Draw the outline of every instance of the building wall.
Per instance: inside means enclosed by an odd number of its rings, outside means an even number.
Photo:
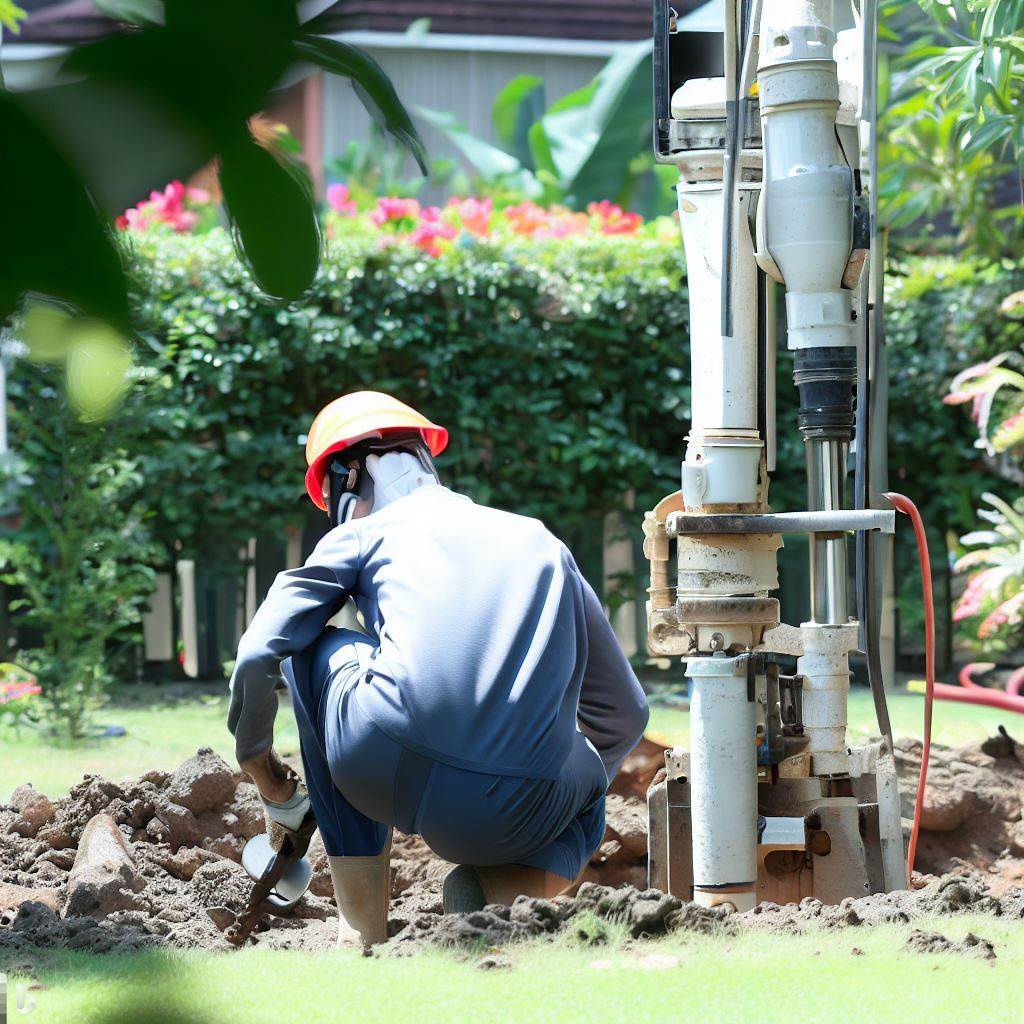
[[[606,55],[591,51],[578,54],[503,52],[480,50],[448,50],[440,48],[396,48],[366,45],[365,49],[385,68],[402,100],[415,118],[415,106],[453,113],[475,135],[495,142],[490,113],[495,97],[508,82],[519,74],[534,74],[544,78],[549,103],[588,83],[606,62]],[[323,82],[324,156],[328,160],[343,153],[350,139],[366,139],[371,121],[347,80],[331,76]],[[430,158],[458,156],[457,150],[443,135],[419,121]]]

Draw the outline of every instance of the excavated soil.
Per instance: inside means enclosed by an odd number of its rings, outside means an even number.
[[[708,910],[645,887],[646,817],[643,794],[663,759],[663,748],[646,740],[629,758],[608,800],[608,830],[575,895],[550,901],[521,898],[511,907],[489,907],[475,914],[444,916],[441,908],[440,884],[450,866],[432,855],[419,838],[396,834],[392,856],[391,953],[409,952],[423,944],[477,948],[561,932],[592,946],[606,942],[612,922],[637,939],[681,931],[732,934],[742,929],[796,932],[811,928],[839,929],[968,912],[1024,919],[1024,749],[1004,734],[978,747],[934,750],[918,857],[921,889],[846,901],[833,908],[808,899],[793,907],[764,904],[744,916]],[[64,948],[100,952],[166,946],[227,950],[217,909],[242,910],[250,884],[238,860],[245,841],[265,828],[256,788],[206,748],[171,772],[153,771],[123,784],[88,775],[64,798],[52,801],[25,784],[0,809],[0,969],[31,969],[41,949]],[[315,875],[309,893],[286,915],[267,918],[255,941],[268,948],[326,949],[334,944],[336,920],[326,856],[317,837],[310,852]],[[956,944],[935,931],[913,930],[907,949],[993,958],[991,943],[972,935]],[[908,815],[920,759],[920,744],[904,741],[896,749]]]

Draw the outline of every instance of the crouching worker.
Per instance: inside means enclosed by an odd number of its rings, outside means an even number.
[[[640,738],[649,716],[645,698],[596,598],[565,547],[537,521],[482,506],[440,485],[432,460],[447,445],[447,431],[395,399],[372,391],[337,398],[317,415],[308,435],[306,488],[313,502],[328,513],[332,527],[302,568],[281,572],[240,643],[231,689],[229,723],[240,765],[256,782],[271,820],[295,830],[311,804],[329,859],[340,919],[339,944],[373,944],[387,939],[391,829],[419,835],[437,855],[457,865],[443,883],[445,912],[476,910],[489,903],[509,903],[518,895],[553,896],[573,884],[604,836],[604,794],[625,756]],[[299,731],[306,787],[285,772],[271,749],[277,684],[283,674],[289,686]],[[368,635],[326,625],[349,598],[357,605]]]

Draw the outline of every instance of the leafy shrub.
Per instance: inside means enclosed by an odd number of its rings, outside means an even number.
[[[413,199],[380,204],[378,216],[329,218],[325,269],[302,305],[271,306],[257,293],[222,232],[199,236],[134,235],[134,293],[140,337],[139,360],[149,376],[146,428],[136,447],[145,477],[154,486],[153,527],[168,546],[179,540],[185,553],[234,564],[239,546],[257,529],[272,532],[305,519],[301,438],[318,407],[345,390],[367,386],[392,391],[448,424],[453,443],[440,461],[446,477],[478,498],[545,518],[561,535],[581,539],[634,488],[639,502],[652,501],[674,487],[688,410],[686,325],[680,249],[661,240],[654,228],[622,237],[603,234],[604,213],[580,214],[587,232],[556,239],[515,233],[499,215],[487,212],[488,233],[459,229],[452,238],[417,234],[427,224],[473,221],[464,205],[438,212],[442,220],[428,220]]]
[[[19,509],[14,527],[0,538],[0,577],[18,595],[9,604],[23,649],[17,660],[38,682],[42,704],[40,716],[48,726],[73,738],[87,734],[91,713],[99,706],[106,683],[109,646],[133,640],[160,560],[143,527],[144,510],[139,501],[143,483],[136,460],[126,449],[134,421],[129,411],[105,422],[84,421],[64,391],[62,367],[19,359],[10,382],[12,460],[5,475],[8,505]]]

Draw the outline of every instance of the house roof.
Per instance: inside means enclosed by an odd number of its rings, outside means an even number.
[[[330,31],[365,30],[401,32],[417,19],[430,18],[430,32],[466,35],[506,35],[549,38],[637,41],[651,36],[651,0],[457,0],[348,0],[335,6],[320,19]],[[688,10],[698,5],[699,0],[685,1],[681,5]]]
[[[21,24],[19,35],[5,33],[5,43],[36,43],[69,44],[94,40],[114,31],[116,23],[101,13],[90,0],[19,0],[19,4],[28,14]]]
[[[402,33],[413,21],[429,18],[431,32],[461,35],[514,36],[574,40],[630,41],[651,36],[651,0],[347,0],[334,5],[316,21],[322,31],[339,32],[362,30]],[[90,0],[19,0],[28,14],[18,36],[6,35],[7,43],[50,43],[65,44],[95,39],[112,31],[116,23],[102,14]],[[701,0],[681,0],[674,5],[681,15],[700,5]]]

